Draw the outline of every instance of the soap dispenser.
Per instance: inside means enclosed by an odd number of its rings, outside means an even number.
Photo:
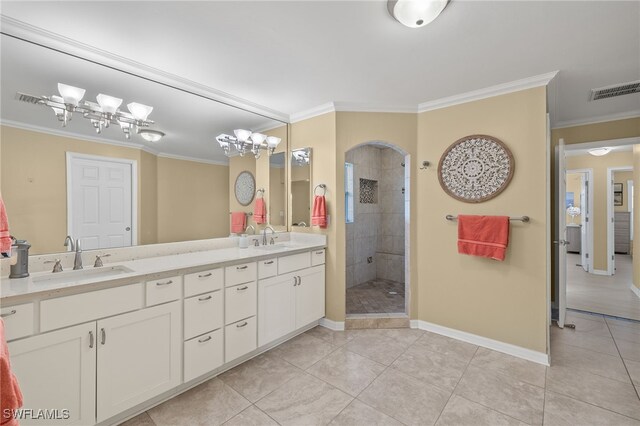
[[[239,248],[248,248],[249,244],[247,234],[241,234],[240,238],[239,239]]]
[[[31,245],[25,240],[17,240],[12,247],[12,252],[14,249],[17,254],[17,262],[13,265],[11,265],[9,278],[24,278],[29,276],[28,265],[29,256],[28,252]]]

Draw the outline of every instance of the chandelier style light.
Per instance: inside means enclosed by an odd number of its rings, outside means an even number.
[[[274,136],[269,136],[259,133],[253,133],[249,130],[239,129],[234,130],[235,137],[225,134],[218,135],[216,139],[226,156],[230,157],[234,155],[234,151],[239,153],[240,156],[244,156],[248,152],[252,153],[256,159],[260,159],[261,150],[266,150],[271,156],[282,139]]]
[[[101,93],[96,96],[97,103],[82,100],[86,91],[80,88],[64,84],[58,82],[58,89],[60,96],[55,95],[49,96],[36,96],[17,92],[16,99],[29,103],[42,105],[52,108],[57,118],[65,128],[75,112],[90,121],[96,131],[99,135],[104,128],[108,128],[112,125],[117,126],[124,132],[126,140],[130,138],[133,131],[148,141],[156,142],[164,135],[162,131],[147,129],[154,122],[147,119],[154,107],[134,102],[127,104],[128,113],[119,109],[124,100]]]

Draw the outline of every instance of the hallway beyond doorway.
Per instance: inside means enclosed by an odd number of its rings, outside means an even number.
[[[616,265],[617,273],[612,276],[597,275],[586,273],[580,265],[580,255],[568,253],[567,258],[567,307],[572,309],[603,314],[628,319],[640,320],[640,298],[631,291],[630,287],[632,276],[632,256],[616,254]]]

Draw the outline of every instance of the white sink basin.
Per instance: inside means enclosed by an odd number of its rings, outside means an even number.
[[[48,273],[44,275],[36,276],[32,276],[32,282],[36,284],[50,284],[69,283],[88,280],[98,280],[119,275],[133,272],[133,270],[123,266],[106,267],[90,268],[86,269],[66,271],[58,273]]]
[[[271,251],[278,251],[285,250],[291,247],[288,246],[283,244],[274,244],[272,245],[264,245],[256,247],[254,248],[258,250]]]

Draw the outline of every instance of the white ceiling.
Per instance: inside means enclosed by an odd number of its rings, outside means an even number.
[[[350,102],[382,108],[415,110],[419,104],[557,70],[554,125],[640,114],[640,93],[592,102],[588,101],[590,89],[640,79],[640,1],[585,1],[470,1],[452,0],[439,18],[428,26],[418,29],[405,28],[388,15],[385,1],[211,1],[189,2],[151,1],[18,2],[2,1],[2,14],[52,32],[287,114],[293,114],[333,101]]]

